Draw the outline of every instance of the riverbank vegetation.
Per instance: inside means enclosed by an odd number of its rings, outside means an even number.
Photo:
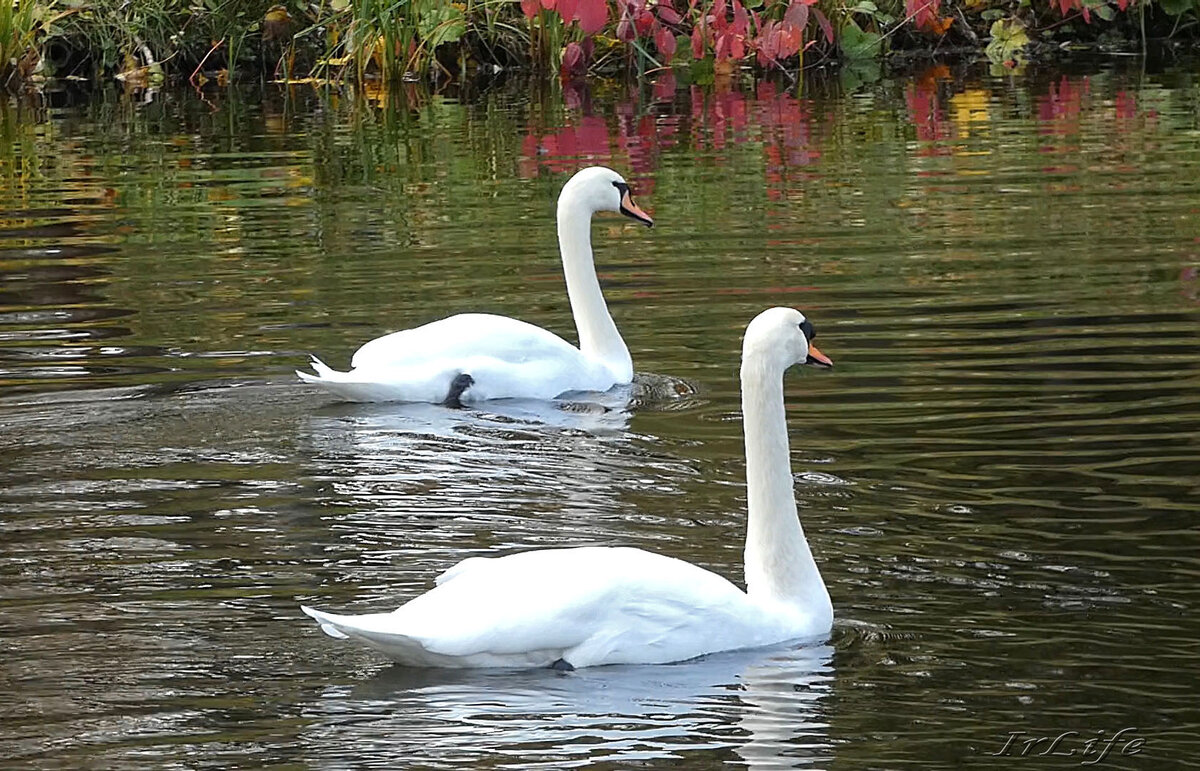
[[[477,71],[522,68],[574,77],[591,73],[648,72],[675,67],[701,83],[743,68],[783,71],[793,78],[804,69],[836,62],[855,63],[908,52],[924,54],[982,52],[999,65],[1013,67],[1031,55],[1083,48],[1138,50],[1152,41],[1192,40],[1196,35],[1200,0],[289,0],[281,5],[267,0],[0,0],[0,83],[10,90],[37,86],[48,78],[119,79],[134,85],[154,85],[167,79],[189,80],[194,84],[248,77],[290,81],[397,80],[463,76]]]

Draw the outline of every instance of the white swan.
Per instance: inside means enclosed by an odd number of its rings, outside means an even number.
[[[748,326],[744,340],[741,381],[747,467],[748,525],[745,552],[746,592],[719,575],[680,560],[632,548],[596,547],[538,550],[496,558],[470,557],[438,576],[435,588],[390,613],[343,616],[301,607],[329,636],[355,638],[405,665],[431,667],[581,667],[607,664],[664,663],[680,661],[717,651],[761,646],[829,633],[832,623],[831,602],[796,514],[782,387],[784,371],[794,363],[833,364],[811,344],[813,326],[795,309],[775,308],[760,313]]]
[[[591,215],[603,211],[619,212],[652,227],[653,220],[633,202],[629,187],[618,173],[604,167],[590,167],[577,172],[562,188],[557,207],[557,229],[568,294],[579,337],[579,349],[548,330],[514,319],[490,314],[461,314],[368,341],[353,355],[351,372],[335,371],[314,356],[310,362],[317,375],[296,371],[300,378],[347,400],[364,402],[395,401],[447,403],[451,406],[500,398],[551,399],[569,391],[605,391],[615,385],[632,382],[632,360],[605,303],[595,271],[590,235]]]

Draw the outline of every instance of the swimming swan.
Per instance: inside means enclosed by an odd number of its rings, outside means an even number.
[[[579,349],[545,329],[509,317],[475,313],[461,314],[370,340],[353,355],[351,372],[334,371],[313,355],[310,363],[317,375],[297,371],[298,377],[346,400],[365,402],[394,401],[445,403],[452,406],[492,399],[518,397],[548,400],[570,391],[605,391],[615,385],[631,383],[633,373],[632,360],[605,303],[595,271],[590,235],[591,215],[603,211],[619,212],[652,227],[653,220],[633,202],[629,187],[618,173],[604,167],[589,167],[578,172],[563,186],[557,206],[557,229],[568,294],[579,337]]]
[[[344,616],[301,607],[331,637],[356,639],[406,665],[424,667],[554,667],[565,669],[608,664],[672,663],[719,651],[760,646],[828,634],[834,611],[797,516],[783,398],[783,374],[794,363],[833,365],[812,343],[813,327],[798,310],[776,307],[760,314],[749,325],[744,338],[741,380],[747,470],[748,524],[745,551],[745,593],[723,577],[681,560],[629,547],[589,547],[537,550],[497,558],[469,557],[438,576],[435,588],[390,613]]]

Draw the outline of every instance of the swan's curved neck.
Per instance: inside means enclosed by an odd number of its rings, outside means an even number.
[[[807,613],[823,614],[832,620],[832,607],[829,596],[798,519],[790,463],[788,438],[783,396],[783,370],[757,357],[744,357],[741,372],[742,402],[747,468],[748,525],[744,559],[747,592],[751,597],[785,602],[799,607]]]
[[[613,372],[615,378],[623,383],[632,380],[633,369],[631,356],[608,310],[596,275],[591,244],[591,212],[569,195],[560,198],[557,213],[557,225],[560,248],[569,299],[578,332],[580,350],[584,355],[603,361]]]

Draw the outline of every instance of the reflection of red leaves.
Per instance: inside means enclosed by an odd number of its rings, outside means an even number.
[[[677,88],[677,82],[673,69],[666,69],[655,81],[653,85],[653,98],[658,101],[671,101],[674,97],[675,92]]]
[[[949,154],[950,148],[941,141],[951,138],[951,128],[945,117],[938,86],[939,74],[934,68],[906,89],[905,98],[911,122],[915,128],[918,141],[930,145],[918,147],[918,154],[924,156],[933,156]]]
[[[1114,98],[1114,107],[1117,120],[1128,120],[1134,118],[1138,115],[1137,99],[1135,94],[1127,91],[1119,91]]]
[[[639,193],[648,195],[663,152],[686,136],[695,150],[708,153],[719,166],[731,161],[721,153],[730,144],[761,146],[766,169],[767,195],[773,200],[783,200],[801,193],[812,176],[803,170],[821,158],[807,104],[764,80],[752,96],[735,90],[712,92],[692,85],[690,93],[690,113],[673,110],[677,96],[675,75],[667,69],[654,81],[653,96],[659,107],[647,112],[634,86],[627,99],[616,103],[608,120],[591,114],[586,84],[576,80],[571,87],[580,91],[569,107],[566,124],[550,130],[531,128],[523,141],[518,168],[523,177],[534,177],[543,169],[565,174],[587,164],[600,163],[631,170]]]

